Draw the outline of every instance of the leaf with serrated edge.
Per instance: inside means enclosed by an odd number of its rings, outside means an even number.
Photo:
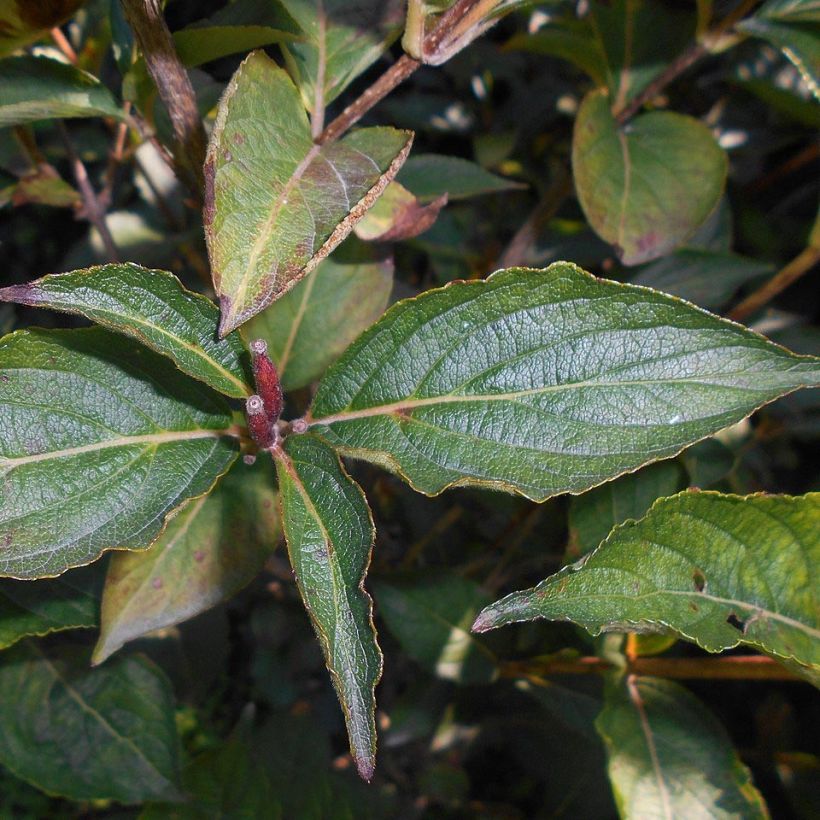
[[[585,559],[560,571],[532,589],[510,594],[481,612],[473,628],[479,632],[513,622],[541,618],[570,620],[595,633],[636,628],[651,631],[673,630],[712,653],[743,644],[803,665],[809,671],[820,672],[820,624],[813,573],[820,557],[820,492],[798,497],[771,495],[734,496],[711,492],[690,491],[657,501],[644,518],[617,526],[603,543]]]
[[[722,726],[695,697],[682,687],[670,681],[630,676],[606,684],[604,707],[596,721],[596,728],[604,741],[609,761],[608,770],[620,816],[624,818],[695,818],[728,820],[736,818],[769,818],[765,803],[752,782],[749,771],[740,760]]]
[[[271,485],[269,465],[260,463],[251,468],[240,467],[231,471],[213,492],[190,501],[171,519],[159,539],[146,551],[117,553],[111,558],[102,600],[100,636],[91,662],[101,663],[124,644],[157,629],[166,628],[191,618],[229,598],[250,582],[259,572],[277,543],[279,526],[275,491]]]
[[[252,393],[249,356],[240,338],[235,336],[224,340],[217,339],[219,315],[217,307],[205,297],[185,289],[174,275],[165,271],[147,269],[131,263],[114,263],[66,273],[46,276],[27,284],[0,288],[0,300],[81,315],[110,329],[133,337],[152,349],[172,359],[182,371],[229,396],[242,398]]]
[[[748,330],[663,293],[595,278],[569,263],[556,263],[545,270],[507,269],[483,281],[457,283],[396,304],[343,354],[321,381],[306,423],[341,452],[378,463],[400,474],[420,492],[434,495],[453,485],[478,485],[516,492],[538,501],[563,492],[579,493],[650,462],[676,454],[690,444],[740,420],[765,403],[800,387],[820,383],[820,359],[797,356]]]
[[[229,408],[223,398],[206,386],[181,374],[170,361],[131,341],[119,337],[100,327],[78,330],[18,331],[0,340],[0,575],[26,579],[56,576],[71,567],[90,563],[107,549],[141,549],[149,546],[162,530],[166,516],[186,500],[207,493],[236,458],[238,447]]]
[[[3,653],[0,668],[0,762],[14,774],[49,794],[80,800],[106,799],[131,804],[153,799],[180,800],[178,742],[174,716],[174,695],[170,683],[158,668],[140,656],[123,657],[100,669],[89,669],[87,652],[68,646],[50,649],[28,640]]]
[[[582,102],[574,127],[572,161],[576,191],[584,213],[597,234],[612,244],[624,264],[634,265],[660,257],[684,243],[702,225],[717,206],[723,193],[728,165],[727,157],[705,125],[692,117],[668,111],[658,111],[638,116],[626,125],[618,125],[610,111],[610,101],[604,91],[592,91]]]
[[[344,471],[336,454],[319,440],[308,435],[289,437],[277,459],[283,525],[291,561],[301,595],[312,621],[345,716],[351,750],[360,775],[368,781],[372,777],[375,764],[376,739],[374,689],[381,675],[382,659],[376,640],[372,616],[372,602],[363,585],[370,558],[375,533],[370,511],[361,488]]]
[[[214,283],[222,311],[220,334],[225,335],[274,301],[317,266],[348,234],[396,174],[409,153],[413,133],[384,127],[361,129],[327,146],[314,144],[298,92],[287,74],[263,53],[256,52],[247,57],[233,77],[223,97],[210,140],[204,172],[206,181],[204,221]]]

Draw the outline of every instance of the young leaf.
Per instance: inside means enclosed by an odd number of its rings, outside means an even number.
[[[0,581],[0,649],[5,649],[25,636],[43,636],[52,632],[70,629],[95,627],[98,623],[98,607],[103,578],[98,565],[71,571],[57,579],[40,581],[36,583],[5,579]]]
[[[402,166],[412,143],[412,133],[388,128],[365,128],[325,146],[314,144],[298,92],[286,73],[261,52],[254,52],[240,66],[223,97],[209,145],[205,169],[206,191],[204,222],[215,287],[220,299],[222,314],[220,333],[223,337],[279,297],[318,265],[346,236]]]
[[[382,195],[354,228],[354,232],[360,239],[368,241],[393,242],[418,236],[428,230],[435,222],[441,209],[447,204],[448,199],[446,193],[424,206],[416,197],[397,182],[393,180],[387,187]]]
[[[393,287],[393,259],[361,243],[349,239],[342,248],[321,263],[312,274],[251,320],[242,330],[247,339],[262,338],[266,340],[269,354],[276,364],[283,388],[287,391],[306,386],[319,377],[359,334],[383,314]]]
[[[0,63],[0,127],[47,119],[102,116],[123,119],[123,110],[105,86],[94,76],[73,66],[45,57],[35,57],[26,55],[4,59]]]
[[[205,386],[179,373],[172,363],[142,347],[99,328],[61,331],[18,331],[0,341],[0,575],[26,579],[58,575],[70,567],[87,564],[108,549],[143,549],[161,533],[166,516],[187,499],[207,492],[232,463],[238,451],[229,409],[222,398]]]
[[[155,630],[180,623],[229,598],[253,580],[276,545],[279,535],[279,524],[274,492],[264,464],[250,469],[234,469],[210,495],[191,500],[171,519],[162,535],[147,551],[116,553],[110,563],[102,601],[100,636],[91,661],[96,664],[102,663],[125,643]]]
[[[0,0],[0,55],[10,53],[46,35],[49,30],[62,24],[83,4],[84,0],[52,0],[46,3],[19,2],[21,0]]]
[[[541,617],[574,621],[595,634],[605,631],[639,628],[644,631],[674,630],[708,651],[715,652],[743,644],[802,665],[808,674],[820,672],[820,629],[813,572],[820,555],[820,492],[800,497],[755,495],[743,497],[709,492],[687,492],[657,501],[644,518],[618,526],[592,554],[546,579],[533,589],[512,593],[482,611],[473,628],[481,632],[513,622]]]
[[[164,271],[146,269],[131,263],[113,263],[62,274],[45,276],[28,284],[0,288],[0,300],[81,315],[112,330],[135,338],[150,348],[172,359],[182,371],[230,397],[243,398],[252,393],[248,353],[238,336],[223,340],[217,339],[218,308],[202,295],[186,290],[174,275]]]
[[[100,669],[90,670],[86,654],[67,647],[49,652],[28,640],[0,655],[0,762],[19,777],[46,792],[76,800],[113,800],[128,804],[149,800],[179,800],[178,742],[174,717],[174,699],[170,684],[154,665],[138,657],[123,657]]]
[[[497,675],[495,656],[469,632],[477,612],[491,599],[476,583],[456,576],[428,577],[414,581],[380,582],[373,584],[379,613],[406,653],[437,677],[465,684],[487,683]]]
[[[290,436],[277,461],[284,529],[291,561],[301,595],[312,621],[345,716],[352,754],[359,772],[364,779],[370,780],[374,771],[376,746],[374,689],[381,675],[382,659],[377,643],[372,618],[372,602],[363,585],[370,558],[375,533],[369,508],[360,487],[346,474],[335,453],[313,436]]]
[[[694,442],[744,418],[756,408],[791,390],[820,382],[820,359],[797,356],[756,334],[662,293],[595,278],[569,263],[556,263],[545,270],[507,269],[484,281],[462,282],[396,304],[346,351],[324,376],[305,422],[337,449],[395,470],[420,491],[432,495],[454,485],[480,485],[518,492],[536,501],[564,492],[579,493],[641,465],[673,455]]]
[[[577,196],[590,224],[601,237],[612,244],[624,265],[634,265],[660,257],[679,246],[694,233],[716,207],[722,195],[727,173],[727,158],[705,125],[691,117],[667,111],[652,112],[638,116],[625,126],[619,126],[611,113],[609,96],[601,90],[589,93],[580,107],[574,129],[572,160]]]
[[[769,818],[768,812],[762,798],[752,783],[750,773],[737,756],[724,729],[699,701],[684,688],[670,681],[629,676],[623,681],[611,681],[606,685],[604,707],[596,721],[596,727],[604,741],[609,759],[608,769],[619,813],[622,818],[723,818]]]

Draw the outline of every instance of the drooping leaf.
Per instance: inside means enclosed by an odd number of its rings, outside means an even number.
[[[53,166],[47,163],[41,163],[35,168],[21,176],[12,194],[12,203],[16,206],[27,204],[38,204],[65,208],[78,206],[81,202],[81,195],[76,189],[61,178]]]
[[[125,643],[153,631],[180,623],[231,597],[256,576],[277,544],[279,529],[276,495],[269,479],[270,465],[260,463],[254,468],[240,467],[233,470],[212,493],[189,501],[170,521],[159,539],[147,551],[118,553],[111,558],[102,601],[100,636],[92,659],[95,664],[101,663]]]
[[[490,601],[490,597],[474,582],[454,576],[427,576],[422,579],[393,582],[381,581],[373,585],[379,613],[406,653],[437,677],[465,684],[486,683],[493,679],[497,670],[493,653],[470,634],[470,627],[480,609]]]
[[[181,370],[226,395],[242,398],[252,393],[249,356],[240,338],[217,339],[219,315],[217,307],[205,297],[185,289],[174,275],[162,270],[150,270],[131,263],[114,263],[55,275],[48,275],[29,283],[0,289],[0,300],[81,315],[109,329],[135,338],[152,349],[172,359]]]
[[[377,643],[372,618],[372,603],[363,586],[374,539],[374,528],[368,505],[360,488],[344,471],[336,454],[316,438],[307,436],[290,436],[277,463],[284,529],[291,561],[301,595],[312,621],[345,716],[352,754],[360,775],[368,781],[372,776],[375,764],[376,741],[374,689],[381,675],[382,659]]]
[[[181,374],[169,360],[101,328],[60,331],[18,331],[0,341],[0,575],[26,579],[58,575],[70,567],[87,564],[109,548],[143,549],[160,534],[166,516],[187,499],[206,493],[236,457],[238,449],[229,409],[222,398],[205,386]]]
[[[623,476],[572,499],[569,510],[570,544],[567,551],[567,557],[573,560],[595,549],[609,534],[614,527],[629,519],[642,518],[658,498],[674,494],[685,487],[685,472],[678,462],[670,460],[647,466],[635,473]]]
[[[395,470],[421,492],[435,494],[450,486],[475,484],[518,492],[537,501],[564,492],[580,492],[650,462],[673,455],[690,444],[737,421],[780,394],[820,381],[820,360],[799,357],[749,331],[664,294],[595,278],[569,263],[556,263],[545,270],[507,269],[483,281],[457,283],[396,304],[346,351],[322,379],[306,422],[337,449]]]
[[[267,341],[269,354],[276,365],[283,388],[287,391],[306,386],[319,377],[325,370],[365,328],[369,327],[385,310],[393,285],[393,268],[392,257],[349,239],[342,248],[320,264],[312,274],[251,320],[243,329],[243,335],[250,340],[261,337]]]
[[[86,653],[67,647],[50,651],[29,640],[0,655],[0,762],[14,774],[50,794],[77,800],[109,799],[128,804],[153,799],[179,799],[178,742],[174,718],[174,699],[170,684],[156,666],[139,657],[123,657],[100,669],[90,669]]]
[[[737,28],[746,33],[766,40],[781,50],[800,72],[816,97],[820,100],[820,16],[815,0],[768,0],[754,15],[745,19],[738,24]]]
[[[417,236],[428,230],[435,222],[441,209],[447,204],[448,199],[446,194],[426,205],[421,204],[415,196],[394,180],[387,187],[381,196],[354,228],[355,233],[361,240],[386,242],[399,241]]]
[[[315,119],[321,120],[326,106],[342,93],[352,81],[376,61],[399,35],[404,21],[404,3],[399,0],[287,0],[281,0],[282,4],[302,29],[304,41],[289,43],[283,47],[285,59],[300,92],[304,105]]]
[[[765,820],[769,815],[762,798],[752,782],[750,773],[737,756],[723,727],[705,707],[683,687],[670,681],[630,676],[625,679],[609,682],[605,689],[604,707],[595,724],[606,746],[609,761],[608,770],[620,816],[626,820],[652,817],[671,818],[759,818]]]
[[[49,30],[62,24],[83,4],[84,0],[49,0],[49,2],[25,2],[25,0],[0,0],[0,56],[16,50],[46,35]]]
[[[298,92],[286,73],[260,51],[248,57],[232,79],[221,103],[209,145],[205,171],[206,182],[205,227],[215,286],[222,310],[220,333],[224,336],[267,306],[305,276],[343,240],[397,172],[409,152],[413,136],[408,132],[382,127],[362,129],[326,146],[314,144]]]
[[[483,610],[473,628],[482,631],[513,622],[541,617],[574,621],[595,634],[611,630],[638,629],[651,632],[672,629],[712,653],[743,644],[803,665],[808,674],[820,672],[820,616],[813,573],[820,555],[820,492],[799,497],[755,495],[742,497],[710,492],[687,492],[657,501],[644,518],[621,525],[588,557],[550,577],[532,589],[513,593]]]
[[[435,154],[421,154],[410,157],[399,172],[396,180],[406,187],[422,202],[430,202],[446,194],[450,200],[462,199],[492,193],[525,188],[525,184],[490,173],[477,164],[461,158]]]
[[[78,628],[89,628],[97,626],[99,601],[103,577],[98,565],[71,571],[56,579],[33,582],[4,579],[0,581],[0,649],[5,649],[26,636],[43,636],[52,632]]]
[[[9,57],[0,62],[0,127],[47,119],[102,116],[122,119],[123,111],[106,87],[94,76],[73,66],[45,57],[26,56]]]
[[[612,244],[624,264],[633,265],[660,257],[684,243],[715,209],[722,195],[727,172],[727,158],[705,125],[691,117],[668,111],[658,111],[640,115],[624,126],[619,126],[612,114],[607,92],[593,91],[583,101],[575,123],[572,159],[576,191],[581,205],[592,227],[604,239]]]

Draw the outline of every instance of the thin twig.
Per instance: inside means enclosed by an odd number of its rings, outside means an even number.
[[[728,318],[737,321],[742,321],[753,314],[800,278],[820,261],[820,247],[809,245],[796,257],[778,272],[767,282],[744,299],[728,314]]]
[[[66,127],[62,121],[58,120],[56,126],[65,146],[71,168],[82,198],[84,214],[97,230],[103,243],[109,261],[120,261],[119,253],[115,243],[106,223],[105,212],[101,206],[90,182],[85,166],[77,153]]]
[[[76,65],[78,61],[78,57],[76,52],[62,31],[59,27],[55,27],[50,32],[53,40],[61,52],[72,64]]]

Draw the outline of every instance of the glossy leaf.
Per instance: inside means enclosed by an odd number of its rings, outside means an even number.
[[[138,657],[125,657],[101,669],[89,669],[87,655],[67,647],[51,652],[28,640],[0,655],[0,762],[17,776],[48,793],[76,800],[107,799],[129,804],[151,799],[179,799],[178,744],[174,715],[174,699],[170,684],[157,667]]]
[[[330,368],[320,384],[306,422],[336,448],[395,470],[421,492],[433,495],[453,485],[478,485],[518,492],[537,501],[565,492],[580,492],[645,464],[677,453],[686,446],[737,421],[780,394],[820,381],[820,360],[797,356],[749,331],[661,293],[598,279],[567,263],[557,263],[545,270],[507,269],[485,280],[454,284],[396,304]]]
[[[820,629],[812,571],[820,557],[820,492],[800,497],[755,495],[742,497],[709,492],[687,492],[657,501],[643,519],[619,526],[590,556],[550,577],[532,589],[513,593],[482,611],[473,628],[480,632],[509,623],[541,617],[574,621],[592,632],[635,629],[653,632],[671,629],[712,653],[743,644],[803,665],[808,673],[820,671]]]
[[[769,818],[768,810],[753,783],[748,770],[739,759],[724,729],[699,701],[683,687],[670,681],[632,676],[611,682],[606,686],[604,707],[596,721],[596,726],[605,744],[609,760],[608,769],[619,813],[622,818],[723,818]]]
[[[0,340],[0,547],[0,574],[25,579],[58,575],[70,567],[87,564],[109,549],[143,549],[160,534],[166,516],[187,499],[206,493],[236,457],[238,448],[232,430],[229,408],[217,393],[179,373],[172,363],[133,342],[124,340],[100,328],[62,331],[19,331]]]
[[[610,102],[605,92],[593,91],[585,98],[578,113],[574,130],[572,159],[576,190],[581,205],[592,227],[602,238],[611,243],[625,265],[634,265],[660,257],[684,243],[715,209],[722,195],[727,172],[727,158],[705,125],[691,117],[667,111],[652,112],[638,116],[624,126],[618,126],[610,110]]]
[[[478,164],[456,157],[434,154],[418,154],[410,157],[399,172],[396,180],[407,188],[421,201],[430,202],[446,194],[450,200],[463,199],[485,194],[526,188],[522,183],[488,172]]]
[[[436,577],[431,575],[422,579],[391,582],[379,582],[373,585],[379,613],[406,653],[437,677],[465,684],[486,683],[496,676],[496,664],[494,654],[470,633],[470,627],[480,609],[490,601],[490,597],[474,582],[454,576]]]
[[[312,621],[345,716],[352,754],[360,775],[368,781],[372,776],[375,764],[376,741],[374,689],[381,675],[382,659],[377,643],[372,618],[372,602],[363,585],[370,558],[375,533],[369,508],[360,488],[344,471],[336,454],[313,436],[291,436],[286,441],[285,450],[277,460],[284,529],[291,561],[301,595]]]
[[[147,269],[131,263],[115,263],[62,274],[48,275],[25,285],[16,285],[0,289],[0,300],[81,315],[109,329],[135,338],[155,351],[171,358],[182,371],[227,395],[242,398],[252,393],[248,353],[239,337],[222,340],[217,339],[218,308],[205,297],[185,289],[174,275],[164,271]]]
[[[277,366],[283,389],[287,391],[306,386],[319,377],[359,334],[382,315],[393,288],[393,259],[360,243],[349,241],[330,257],[322,262],[312,274],[251,320],[243,330],[243,335],[250,340],[261,337],[267,341],[269,354]]]
[[[354,228],[354,232],[360,239],[368,241],[393,242],[418,236],[433,226],[441,210],[447,203],[448,199],[446,194],[424,206],[416,197],[400,184],[392,181],[381,196]]]
[[[274,301],[317,266],[345,237],[395,175],[409,152],[412,134],[390,128],[370,128],[358,130],[338,141],[324,146],[314,144],[298,92],[286,73],[260,51],[249,56],[234,76],[222,100],[211,137],[205,169],[206,182],[205,227],[214,280],[222,311],[220,334],[225,335]]]
[[[323,117],[325,107],[343,92],[351,82],[377,60],[400,34],[404,20],[404,3],[398,0],[286,0],[281,0],[282,4],[302,29],[304,40],[287,44],[283,49],[287,65],[300,91],[305,107],[310,111],[314,120],[319,121]]]
[[[4,55],[16,50],[46,35],[50,29],[62,24],[83,4],[84,0],[49,0],[49,2],[29,2],[18,0],[0,0],[0,55]]]
[[[686,473],[678,462],[670,460],[647,466],[635,473],[623,476],[572,499],[569,510],[570,543],[566,555],[571,561],[595,549],[609,534],[613,528],[629,519],[637,519],[643,517],[655,501],[661,497],[672,495],[684,488],[686,484]]]
[[[102,575],[97,566],[82,568],[66,573],[58,579],[40,581],[36,583],[8,579],[0,580],[0,649],[5,649],[26,636],[43,636],[52,632],[84,627],[88,628],[97,626],[100,593],[102,586]]]
[[[270,466],[260,462],[255,468],[237,467],[210,494],[191,500],[171,519],[162,535],[147,551],[117,553],[111,559],[102,600],[101,633],[92,659],[95,664],[101,663],[125,643],[155,630],[181,623],[231,597],[255,578],[278,542],[279,526],[276,496],[269,479]]]
[[[121,119],[124,111],[105,86],[91,74],[53,59],[26,55],[0,60],[0,127],[47,119],[103,116]]]

